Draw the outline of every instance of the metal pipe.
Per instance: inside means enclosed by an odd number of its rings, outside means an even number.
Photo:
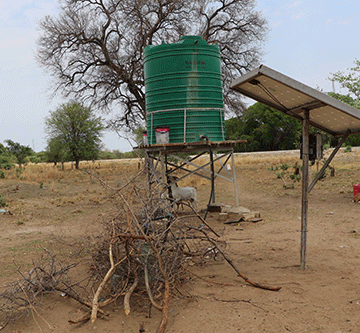
[[[186,130],[187,122],[186,124],[187,118],[187,111],[185,107],[184,112],[184,131],[183,135],[184,139],[183,141],[185,144],[186,140]]]
[[[236,176],[235,165],[234,156],[234,152],[232,149],[231,156],[232,162],[233,174],[233,178],[235,194],[236,205],[237,207],[239,206],[239,202],[237,186]]]
[[[215,200],[215,196],[214,185],[215,187],[214,181],[215,177],[214,176],[214,165],[213,156],[213,152],[210,145],[209,146],[210,165],[211,169],[211,191],[208,204],[207,207],[204,217],[204,221],[206,219],[209,209],[210,203],[213,202],[214,204]]]
[[[305,271],[306,265],[307,244],[308,220],[308,193],[309,159],[309,124],[310,114],[309,110],[304,110],[303,129],[303,136],[302,140],[303,144],[303,152],[302,156],[303,160],[302,190],[302,196],[301,219],[301,238],[300,261],[300,268]]]
[[[151,114],[151,126],[150,139],[150,143],[148,144],[152,144],[153,142],[153,131],[154,133],[153,124],[153,114]]]
[[[210,151],[211,173],[211,192],[212,202],[215,203],[215,176],[214,165],[213,152],[210,146]]]

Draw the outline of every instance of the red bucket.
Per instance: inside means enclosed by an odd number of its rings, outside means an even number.
[[[165,144],[169,143],[169,127],[167,126],[157,126],[155,130],[156,139],[156,143],[159,144]]]
[[[360,184],[356,184],[356,186],[355,184],[353,188],[354,198],[356,194],[360,193]]]

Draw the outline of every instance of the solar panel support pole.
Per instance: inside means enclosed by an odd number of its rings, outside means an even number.
[[[305,271],[306,265],[307,243],[307,236],[308,226],[307,228],[308,220],[308,205],[309,167],[309,127],[310,121],[309,110],[304,110],[303,129],[302,139],[303,143],[303,156],[302,154],[303,162],[302,187],[302,196],[301,219],[301,239],[300,262],[300,268]]]

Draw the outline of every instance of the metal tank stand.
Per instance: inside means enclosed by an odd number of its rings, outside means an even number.
[[[235,140],[237,141],[204,142],[165,144],[157,144],[137,147],[145,151],[145,164],[147,169],[149,192],[154,184],[159,184],[167,188],[168,184],[168,177],[175,174],[179,171],[185,174],[176,179],[176,183],[191,175],[195,175],[206,179],[211,182],[211,189],[209,199],[204,218],[206,218],[210,205],[215,203],[215,180],[219,177],[233,183],[236,205],[239,206],[234,157],[234,147],[237,143],[247,142],[243,140]],[[191,153],[188,160],[182,157],[181,153]],[[201,157],[209,155],[209,160],[201,161]]]

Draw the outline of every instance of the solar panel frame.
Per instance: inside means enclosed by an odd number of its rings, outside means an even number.
[[[232,81],[230,88],[248,97],[291,116],[301,121],[304,119],[304,110],[310,110],[310,125],[336,137],[343,136],[349,129],[352,134],[360,133],[360,111],[336,99],[263,65]]]

